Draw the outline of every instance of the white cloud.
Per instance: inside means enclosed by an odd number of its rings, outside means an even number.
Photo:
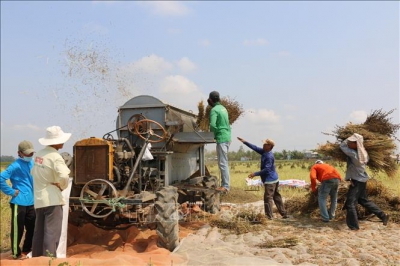
[[[161,86],[161,92],[166,93],[174,93],[178,94],[182,96],[190,94],[198,90],[196,84],[185,77],[180,75],[177,75],[173,76],[168,76],[162,81]]]
[[[207,39],[202,40],[200,41],[200,45],[206,47],[210,46],[210,41]]]
[[[184,16],[190,13],[190,9],[182,2],[178,1],[147,1],[141,2],[143,1],[139,2],[136,2],[140,5],[150,10],[153,14],[167,16]]]
[[[165,103],[175,106],[184,110],[197,110],[197,103],[205,97],[194,82],[179,73],[191,71],[197,68],[196,64],[186,57],[184,57],[172,63],[159,56],[153,54],[150,56],[142,58],[122,68],[118,74],[119,82],[125,90],[132,91],[133,96],[144,93],[158,98]]]
[[[144,57],[137,61],[133,63],[128,65],[127,69],[133,72],[137,72],[156,73],[164,73],[172,69],[173,65],[165,60],[165,59],[156,55],[152,54],[152,55],[145,57]]]
[[[260,38],[253,40],[247,40],[243,41],[243,45],[246,46],[267,46],[269,43],[266,39]]]
[[[368,113],[366,111],[362,110],[355,110],[357,111],[353,111],[349,116],[349,120],[352,122],[357,123],[363,123],[366,119],[368,115]]]
[[[18,125],[13,125],[11,128],[11,129],[21,131],[30,130],[31,132],[31,130],[39,132],[43,131],[44,130],[40,127],[35,125],[30,124],[24,125],[20,125],[16,124]]]
[[[279,145],[278,151],[282,149],[282,144],[286,137],[284,127],[280,120],[280,118],[274,111],[265,109],[247,109],[244,116],[232,125],[232,141],[231,150],[237,150],[240,146],[244,146],[246,150],[247,148],[238,141],[237,141],[236,137],[239,136],[252,143],[260,147],[262,146],[261,140],[267,138],[271,138],[275,140]]]
[[[272,123],[279,123],[280,119],[280,118],[274,111],[265,109],[257,109],[259,110],[253,109],[247,109],[245,113],[245,118],[251,123],[257,124]]]
[[[199,90],[197,85],[192,81],[183,76],[179,75],[172,76],[168,76],[164,78],[160,85],[160,99],[165,103],[170,104],[174,106],[187,111],[191,110],[195,113],[197,113],[197,103],[205,98],[204,94]]]
[[[180,69],[184,72],[189,72],[195,70],[197,68],[195,64],[186,57],[184,57],[178,61],[177,64]]]
[[[39,126],[30,123],[26,124],[8,124],[1,122],[1,144],[0,149],[1,155],[8,155],[16,157],[17,155],[17,147],[19,143],[23,140],[27,140],[31,141],[34,146],[35,150],[38,150],[42,148],[38,141],[39,138],[44,137],[45,129]]]

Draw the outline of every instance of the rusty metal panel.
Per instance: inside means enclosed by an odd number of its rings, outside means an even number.
[[[77,184],[84,184],[94,179],[104,179],[108,180],[112,179],[112,169],[110,169],[109,145],[95,145],[81,146],[75,145],[74,148],[75,175],[74,182]]]

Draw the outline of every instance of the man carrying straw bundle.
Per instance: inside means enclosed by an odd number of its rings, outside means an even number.
[[[356,208],[357,203],[358,203],[382,220],[384,226],[388,225],[389,215],[385,214],[376,204],[367,199],[366,188],[366,184],[369,177],[366,171],[366,167],[369,157],[367,152],[363,145],[364,139],[362,135],[355,133],[340,143],[340,149],[347,155],[347,166],[345,180],[350,182],[349,190],[347,196],[345,207],[347,211],[346,216],[346,222],[348,227],[352,230],[359,230],[359,226]]]

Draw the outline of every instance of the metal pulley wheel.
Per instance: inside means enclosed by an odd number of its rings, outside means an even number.
[[[116,189],[112,183],[107,180],[99,179],[95,179],[86,183],[82,189],[80,195],[80,200],[83,210],[88,214],[93,217],[98,218],[103,218],[108,216],[113,212],[115,212],[117,207],[121,207],[121,203],[118,202],[118,193]]]
[[[128,131],[133,134],[135,134],[135,130],[134,129],[137,122],[143,120],[147,118],[144,115],[140,114],[135,114],[130,117],[127,124]]]
[[[146,140],[151,143],[156,143],[164,141],[167,137],[167,133],[163,126],[157,122],[153,120],[147,119],[146,119],[138,121],[135,125],[134,130],[137,135],[144,140]],[[157,131],[161,131],[161,134],[157,134],[154,132],[159,132]]]

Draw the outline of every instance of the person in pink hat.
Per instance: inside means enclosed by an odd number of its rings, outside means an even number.
[[[63,148],[64,143],[71,137],[71,133],[64,133],[62,129],[58,126],[47,127],[46,137],[39,139],[39,143],[47,147],[37,152],[34,161],[34,165],[31,171],[34,181],[34,205],[36,212],[36,222],[33,239],[32,253],[32,257],[47,256],[57,257],[56,253],[61,234],[63,215],[62,205],[66,204],[61,192],[68,187],[69,175],[70,171],[64,160],[58,151]]]

